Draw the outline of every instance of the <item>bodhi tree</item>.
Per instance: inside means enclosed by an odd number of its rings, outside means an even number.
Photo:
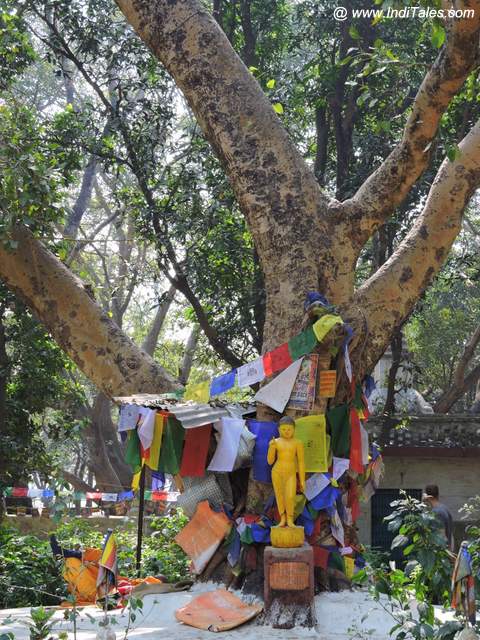
[[[192,0],[146,2],[139,0],[117,0],[117,4],[137,33],[171,75],[186,99],[206,137],[223,166],[249,228],[263,274],[266,297],[266,313],[262,348],[264,352],[288,340],[302,326],[304,294],[315,289],[325,295],[354,326],[355,336],[350,353],[357,380],[370,371],[435,275],[439,272],[460,229],[464,209],[480,182],[480,122],[465,130],[456,152],[443,160],[408,232],[386,261],[355,289],[356,265],[364,246],[401,207],[430,163],[442,118],[477,66],[480,26],[480,3],[473,0],[455,3],[455,9],[472,9],[475,15],[446,22],[446,39],[412,99],[402,134],[385,159],[377,158],[377,169],[343,202],[330,195],[292,141],[259,84],[235,52],[223,30],[202,3]],[[81,284],[26,228],[17,224],[10,233],[11,245],[0,247],[0,278],[26,301],[84,373],[108,396],[172,389],[177,383],[148,356],[135,346],[100,308]],[[346,386],[343,380],[334,403],[345,396]]]

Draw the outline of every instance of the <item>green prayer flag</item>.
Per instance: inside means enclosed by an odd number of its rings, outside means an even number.
[[[5,487],[3,490],[4,497],[5,496],[11,496],[13,492],[13,487]]]
[[[362,387],[360,383],[357,383],[356,387],[355,388],[355,393],[354,398],[352,403],[355,408],[358,409],[362,409],[362,411],[364,407],[362,399],[363,392]]]
[[[145,490],[144,493],[144,499],[147,500],[151,500],[152,498],[152,491],[150,490]]]
[[[329,426],[330,424],[331,440],[331,448],[334,456],[342,458],[349,458],[350,454],[350,431],[349,406],[346,404],[342,404],[328,411],[326,415]]]
[[[135,473],[139,471],[141,467],[140,440],[138,436],[137,429],[132,429],[128,431],[128,435],[127,444],[125,452],[125,460],[132,468]]]
[[[340,572],[345,573],[345,565],[344,560],[340,553],[332,551],[329,556],[328,563],[328,567],[339,570]]]
[[[317,339],[311,326],[304,331],[290,339],[288,343],[288,347],[292,360],[294,361],[303,356],[312,353],[317,344]]]
[[[173,417],[168,417],[166,425],[164,427],[164,432],[160,454],[158,470],[164,473],[168,473],[172,475],[178,474],[180,468],[185,430],[179,421]]]
[[[254,542],[250,526],[247,526],[240,536],[241,542],[248,545],[253,544]]]
[[[73,497],[75,501],[79,501],[84,499],[86,498],[86,494],[83,492],[74,491]]]

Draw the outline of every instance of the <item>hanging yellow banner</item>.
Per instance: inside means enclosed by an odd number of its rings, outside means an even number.
[[[313,330],[318,341],[321,342],[327,334],[328,334],[335,324],[344,324],[342,319],[339,315],[327,314],[320,318],[315,322],[313,326]]]
[[[210,381],[208,380],[201,383],[195,384],[191,384],[187,385],[183,399],[186,400],[191,400],[198,403],[207,403],[209,399],[210,393]]]
[[[329,467],[328,462],[329,453],[328,448],[326,430],[326,421],[324,415],[313,415],[295,419],[295,437],[302,442],[304,446],[305,462],[305,472],[327,472]]]

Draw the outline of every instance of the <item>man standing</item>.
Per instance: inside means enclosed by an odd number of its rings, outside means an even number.
[[[439,501],[439,490],[437,485],[430,484],[425,487],[425,492],[423,496],[423,501],[431,506],[432,510],[436,515],[438,519],[442,522],[447,542],[447,546],[450,551],[453,551],[454,547],[453,528],[453,519],[451,513],[445,505]]]

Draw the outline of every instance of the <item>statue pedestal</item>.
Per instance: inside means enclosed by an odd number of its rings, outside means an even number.
[[[273,526],[271,529],[271,545],[276,548],[300,548],[304,543],[304,528],[300,526],[288,527]]]
[[[276,628],[290,628],[294,626],[299,613],[306,618],[303,623],[311,627],[314,623],[314,609],[313,605],[314,591],[314,560],[312,546],[305,544],[296,548],[279,548],[267,546],[264,552],[264,593],[266,616]]]

